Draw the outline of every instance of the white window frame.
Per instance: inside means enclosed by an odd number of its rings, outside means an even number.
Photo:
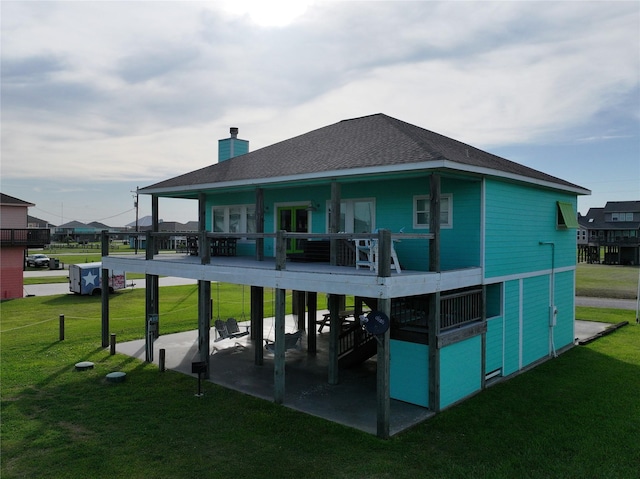
[[[223,210],[224,217],[223,221],[224,225],[222,233],[230,233],[230,211],[233,209],[240,209],[240,221],[239,230],[237,233],[247,233],[248,218],[250,209],[253,209],[254,223],[254,233],[255,231],[255,205],[251,204],[246,204],[242,205],[217,205],[212,207],[211,212],[211,228],[212,232],[215,232],[215,214],[217,210]],[[236,232],[232,233],[236,234]]]
[[[441,200],[440,205],[441,209],[440,214],[440,229],[453,229],[453,195],[449,193],[441,195]],[[429,226],[430,217],[426,225],[418,222],[418,213],[425,213],[423,210],[418,211],[417,204],[419,200],[426,200],[428,205],[430,202],[430,195],[415,195],[413,198],[413,229],[429,229],[430,225]],[[443,214],[443,199],[446,199],[448,208]],[[426,211],[430,216],[430,211]]]
[[[344,233],[363,233],[359,232],[351,231],[353,226],[355,214],[355,203],[362,203],[367,202],[372,204],[371,233],[376,230],[376,198],[353,198],[347,199],[341,198],[341,211],[345,216],[345,231],[340,231]],[[331,201],[327,199],[326,206],[326,231],[328,232],[330,228],[330,217]]]

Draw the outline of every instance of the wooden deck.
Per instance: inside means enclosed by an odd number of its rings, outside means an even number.
[[[350,294],[368,297],[396,297],[429,293],[441,290],[453,289],[478,285],[482,282],[481,268],[467,268],[437,273],[421,271],[404,270],[400,273],[392,271],[391,276],[386,278],[379,277],[376,272],[365,269],[357,269],[353,266],[334,266],[327,263],[315,262],[311,263],[290,261],[286,262],[284,269],[277,271],[275,259],[266,257],[262,262],[246,256],[211,257],[209,264],[201,264],[200,257],[179,253],[163,254],[154,255],[153,260],[146,260],[144,254],[109,255],[102,258],[103,265],[108,269],[162,276],[172,276],[196,279],[302,291],[313,291],[337,294]]]

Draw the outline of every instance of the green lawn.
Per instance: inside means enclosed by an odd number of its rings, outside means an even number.
[[[389,441],[204,382],[205,397],[194,398],[195,379],[172,371],[160,373],[156,367],[122,355],[111,356],[100,345],[100,298],[64,296],[26,298],[1,302],[1,478],[192,478],[196,477],[353,478],[637,478],[640,459],[640,327],[634,325],[634,311],[616,311],[604,314],[594,308],[579,308],[577,313],[590,319],[614,322],[629,320],[632,324],[585,346],[576,347],[530,371],[490,388]],[[197,314],[197,289],[192,286],[161,288],[162,334],[195,328]],[[144,290],[130,290],[113,295],[111,326],[120,341],[141,337],[144,326]],[[222,317],[242,315],[242,297],[240,289],[226,285],[221,286]],[[124,384],[107,384],[103,376],[115,370],[128,373]],[[74,364],[85,359],[95,363],[95,369],[76,373]],[[58,342],[58,316],[65,313],[66,339]]]
[[[638,267],[581,263],[577,265],[576,280],[576,296],[585,296],[629,299],[636,299],[639,276],[639,271]]]

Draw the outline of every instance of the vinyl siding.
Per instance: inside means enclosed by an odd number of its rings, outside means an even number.
[[[28,209],[24,206],[14,206],[4,205],[0,207],[1,228],[12,229],[27,228],[27,215]]]
[[[390,340],[390,354],[391,358],[390,369],[390,394],[391,398],[418,405],[428,407],[429,386],[428,382],[429,375],[428,346],[404,341]]]
[[[0,299],[11,299],[23,297],[23,272],[24,250],[20,247],[3,247],[0,253],[0,265],[2,272],[0,275]]]
[[[549,349],[549,276],[545,275],[540,277],[527,278],[523,280],[524,289],[523,292],[523,345],[522,358],[523,366],[526,366],[548,355]]]
[[[486,349],[485,374],[502,368],[503,354],[503,319],[501,316],[495,317],[487,321]]]
[[[549,246],[540,245],[540,241],[553,241],[556,249],[556,267],[575,265],[575,229],[556,229],[557,200],[571,203],[575,211],[576,197],[549,190],[544,190],[515,184],[486,180],[486,236],[485,277],[490,278],[532,272],[550,268],[550,257]]]
[[[575,300],[575,271],[567,271],[555,274],[555,304],[558,310],[556,327],[554,329],[554,340],[555,348],[558,349],[574,343]]]
[[[443,178],[441,188],[443,194],[452,194],[453,228],[441,229],[441,264],[443,269],[453,269],[480,265],[480,210],[481,184],[478,180],[469,181],[459,178]],[[413,196],[430,194],[430,175],[417,177],[391,180],[379,179],[341,184],[341,196],[343,200],[368,198],[375,200],[375,228],[386,228],[397,234],[402,230],[407,233],[428,233],[428,229],[413,229]],[[315,233],[326,232],[331,188],[329,184],[289,188],[264,189],[265,217],[265,232],[275,232],[276,203],[313,203],[318,210],[310,212],[311,231]],[[429,240],[407,240],[394,243],[402,266],[407,269],[428,270],[429,258]],[[212,206],[251,204],[255,203],[255,191],[245,191],[208,196],[206,228],[211,231],[211,210]],[[265,245],[265,256],[273,256],[273,242],[267,241]]]
[[[520,308],[519,304],[520,300],[520,280],[506,282],[504,286],[505,293],[504,322],[504,346],[503,375],[509,375],[519,370],[520,320]]]
[[[477,336],[441,349],[440,354],[441,371],[440,376],[440,406],[444,408],[472,394],[481,389],[481,337]]]

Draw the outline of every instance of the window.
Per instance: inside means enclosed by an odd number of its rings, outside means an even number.
[[[430,224],[430,196],[414,196],[414,203],[413,207],[414,213],[414,223],[413,227],[416,229],[420,229],[429,228]],[[440,206],[440,228],[452,228],[452,194],[441,195]]]
[[[614,222],[633,221],[633,213],[631,212],[627,213],[621,212],[615,212],[611,214],[611,221]]]
[[[566,228],[578,228],[579,226],[577,220],[576,214],[574,211],[573,205],[569,203],[557,201],[557,227],[565,229]]]
[[[341,201],[340,210],[340,227],[339,231],[349,233],[372,233],[375,229],[375,203],[373,199],[351,199]],[[330,212],[327,216],[327,231],[329,231],[330,221]],[[330,202],[327,202],[327,211],[330,211]]]
[[[239,205],[237,206],[225,206],[213,207],[213,232],[220,233],[251,233],[255,232],[255,205]]]

